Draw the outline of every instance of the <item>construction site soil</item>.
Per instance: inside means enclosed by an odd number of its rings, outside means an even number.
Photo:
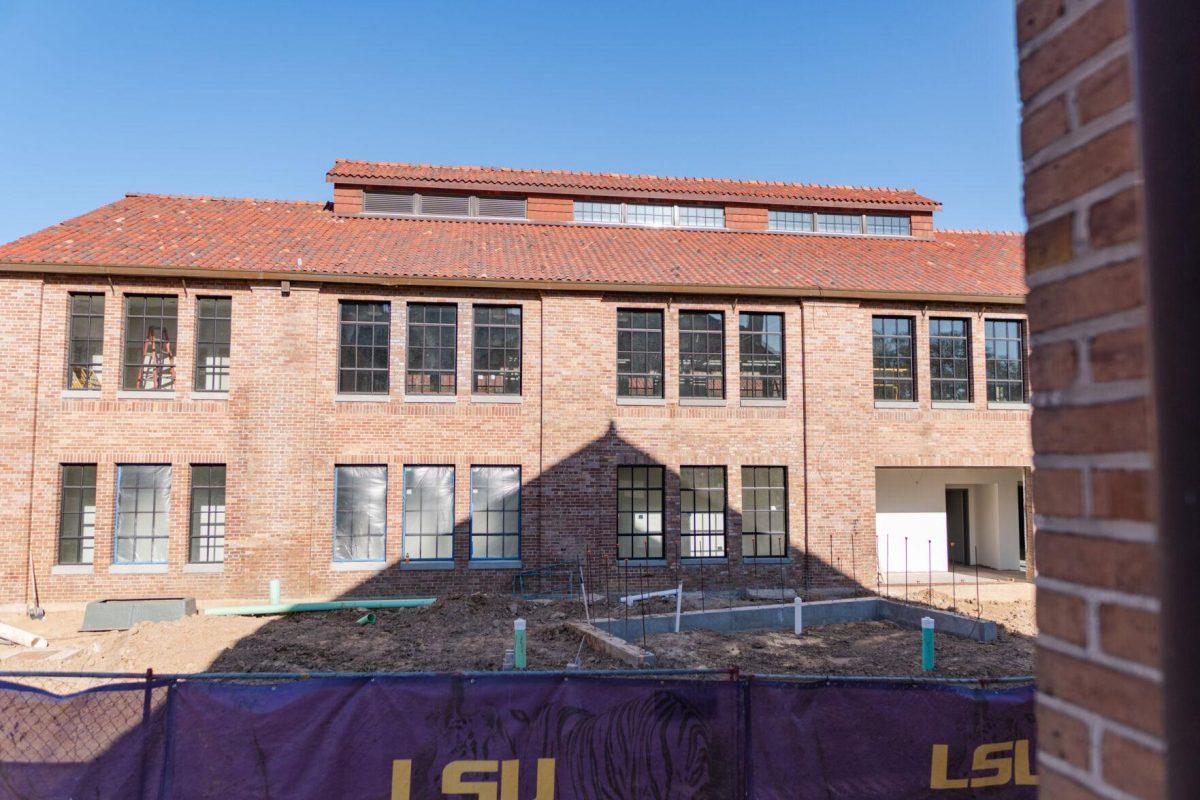
[[[175,622],[143,623],[123,632],[81,633],[82,611],[54,611],[38,622],[18,614],[0,614],[0,620],[46,637],[51,647],[35,650],[0,643],[0,671],[142,672],[151,667],[157,674],[202,672],[449,671],[498,670],[513,639],[513,620],[521,616],[528,621],[528,668],[560,671],[574,661],[581,669],[621,669],[628,665],[589,649],[570,622],[586,617],[581,601],[531,601],[505,596],[474,594],[441,597],[430,607],[377,611],[375,625],[355,625],[362,613],[352,610],[264,617],[209,616],[202,613]],[[723,669],[737,666],[742,672],[883,676],[920,674],[920,632],[888,622],[879,621],[808,628],[799,639],[789,631],[725,633],[698,631],[647,636],[643,646],[656,654],[658,667]],[[1035,628],[1032,586],[1023,584],[982,599],[982,617],[998,622],[999,639],[989,644],[938,634],[936,676],[991,677],[1032,674]],[[643,609],[593,602],[592,616],[630,616],[634,643],[643,645],[637,623]],[[912,591],[909,601],[948,608],[951,599],[936,589]],[[673,611],[674,599],[657,599],[644,603],[646,614]],[[976,600],[957,598],[954,605],[961,614],[976,616]],[[710,599],[707,608],[729,604]]]

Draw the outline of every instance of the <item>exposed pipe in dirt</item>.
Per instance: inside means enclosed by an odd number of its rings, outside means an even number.
[[[44,648],[48,646],[47,639],[16,627],[2,623],[0,623],[0,638],[26,647],[35,648]]]
[[[205,615],[226,616],[250,616],[327,611],[348,609],[411,608],[432,605],[437,598],[411,598],[409,599],[364,599],[320,602],[306,602],[239,606],[217,607],[205,609]]]

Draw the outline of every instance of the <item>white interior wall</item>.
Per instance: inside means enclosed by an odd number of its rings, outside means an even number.
[[[981,565],[1001,569],[1019,569],[1017,488],[1022,476],[1020,468],[936,468],[902,469],[881,468],[876,470],[876,527],[880,571],[903,572],[907,547],[907,568],[911,572],[948,570],[945,492],[947,488],[967,488],[968,494],[971,544]]]

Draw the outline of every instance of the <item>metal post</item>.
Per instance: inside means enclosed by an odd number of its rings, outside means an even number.
[[[641,612],[642,646],[646,647],[645,601],[645,599],[639,601],[639,605]],[[645,584],[645,571],[639,568],[639,576],[638,587],[643,597],[646,593]]]
[[[909,550],[908,543],[908,538],[907,535],[904,539],[905,546],[904,561],[904,602],[908,604],[908,584],[909,580],[908,565],[908,554]]]
[[[979,565],[977,555],[977,548],[973,546],[973,558],[975,570],[976,595],[977,603],[977,620],[981,618],[981,602],[979,576]]]
[[[928,584],[927,588],[928,596],[928,604],[932,606],[933,604],[932,581],[932,552],[931,539],[927,541],[927,576]]]

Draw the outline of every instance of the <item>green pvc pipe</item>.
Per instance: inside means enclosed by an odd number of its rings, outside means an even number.
[[[921,621],[922,643],[922,671],[927,672],[933,670],[935,666],[934,641],[934,620],[930,617],[923,617]]]
[[[514,665],[515,669],[522,670],[526,668],[526,620],[522,618],[518,618],[514,623]]]
[[[204,614],[223,616],[245,615],[249,616],[260,615],[275,615],[291,613],[328,611],[335,610],[363,608],[367,609],[420,607],[432,605],[437,598],[412,598],[408,599],[365,599],[319,602],[306,602],[207,608]]]
[[[356,624],[360,626],[373,625],[376,621],[376,615],[373,613],[368,613],[356,620]]]

